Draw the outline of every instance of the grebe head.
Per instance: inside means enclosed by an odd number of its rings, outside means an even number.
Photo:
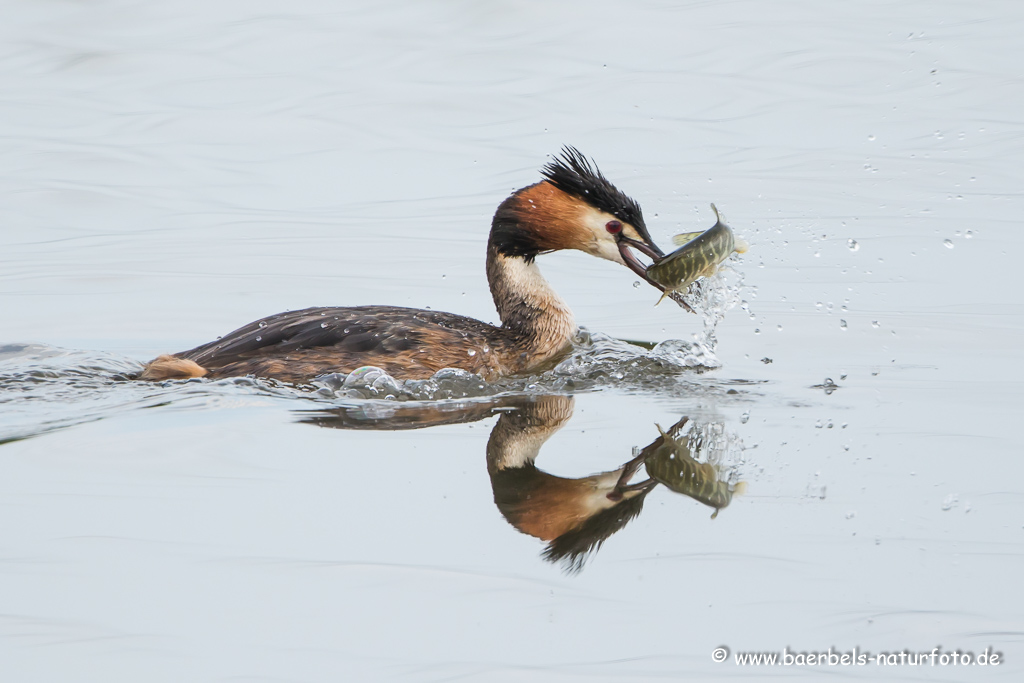
[[[576,249],[627,266],[646,281],[645,268],[629,250],[633,248],[654,259],[664,255],[651,238],[646,228],[640,206],[608,181],[595,165],[574,148],[566,146],[558,157],[544,167],[541,172],[546,180],[518,191],[500,205],[492,223],[491,244],[501,255],[522,257],[531,262],[537,254],[563,249]]]
[[[614,498],[611,494],[620,478],[621,469],[578,479],[563,478],[544,472],[531,463],[518,467],[491,472],[491,481],[496,506],[509,523],[521,532],[548,542],[543,558],[553,562],[563,562],[570,573],[579,571],[590,553],[599,549],[605,540],[623,528],[642,511],[645,499],[653,486],[627,492]]]

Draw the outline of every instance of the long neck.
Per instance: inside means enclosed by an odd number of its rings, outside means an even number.
[[[544,443],[567,423],[573,414],[574,400],[571,396],[553,395],[541,395],[532,400],[513,403],[515,410],[503,412],[491,432],[487,447],[487,465],[490,473],[509,468],[523,468],[533,463]]]
[[[511,333],[516,345],[529,355],[534,364],[556,355],[568,345],[576,331],[576,325],[571,311],[543,277],[532,258],[502,255],[493,244],[489,244],[487,256],[487,274],[491,292],[504,329]]]

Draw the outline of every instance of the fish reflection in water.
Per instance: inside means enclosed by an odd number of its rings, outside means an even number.
[[[706,444],[708,428],[716,425],[693,428],[686,436],[682,432],[690,418],[684,417],[666,432],[657,425],[660,436],[640,452],[633,460],[626,464],[619,490],[627,494],[632,488],[645,486],[650,482],[660,483],[673,491],[690,497],[714,509],[711,518],[715,518],[721,509],[728,506],[734,496],[742,494],[746,489],[746,483],[741,481],[731,482],[720,477],[722,466],[708,462],[702,462],[691,456],[694,450],[701,450]],[[633,485],[628,484],[628,480],[636,471],[642,463],[650,479],[645,482]]]
[[[385,412],[366,404],[328,410],[302,411],[300,421],[324,427],[347,429],[400,430],[469,422],[500,415],[487,442],[486,461],[496,507],[515,529],[548,543],[541,556],[548,561],[561,564],[568,573],[578,572],[603,543],[641,513],[646,498],[659,484],[715,509],[712,518],[746,487],[743,482],[731,483],[724,478],[725,466],[708,460],[713,435],[722,431],[719,423],[695,424],[685,416],[665,432],[658,426],[659,436],[615,470],[575,478],[552,475],[534,464],[545,442],[568,422],[573,414],[574,398],[564,395],[497,397],[486,402],[390,404]],[[630,483],[643,466],[648,478],[636,483]]]

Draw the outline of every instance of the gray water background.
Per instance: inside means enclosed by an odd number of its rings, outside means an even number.
[[[5,681],[615,681],[737,678],[1018,681],[1024,654],[1022,437],[1020,215],[1024,125],[1024,13],[1016,2],[628,3],[47,2],[8,0],[0,25],[0,377],[0,617],[0,667]],[[110,380],[158,353],[186,349],[269,313],[315,305],[391,304],[426,307],[496,320],[483,274],[483,247],[492,210],[510,191],[539,179],[537,169],[564,144],[575,144],[642,205],[655,240],[710,226],[713,200],[752,249],[731,268],[742,299],[716,328],[718,369],[702,374],[606,376],[576,395],[573,419],[545,445],[537,465],[566,477],[616,468],[683,414],[722,424],[747,493],[711,521],[706,506],[663,489],[574,576],[539,558],[543,543],[514,531],[494,507],[483,452],[493,420],[400,432],[342,431],[301,424],[295,412],[320,405],[306,393],[254,383],[138,385]],[[702,325],[615,266],[574,252],[542,257],[543,272],[590,331],[644,341],[691,340]],[[999,650],[1007,662],[999,667],[743,667],[710,659],[720,644],[733,650]]]

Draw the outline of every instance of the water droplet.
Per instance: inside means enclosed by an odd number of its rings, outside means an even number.
[[[780,324],[781,325],[777,325],[777,331],[781,332],[783,330],[783,326]]]
[[[876,138],[876,136],[872,134],[868,136],[868,140],[870,141],[874,141]]]
[[[760,334],[760,329],[755,329],[754,332],[754,334]]]
[[[264,321],[260,321],[259,323],[259,327],[261,328],[265,328],[267,325],[268,324]]]
[[[840,321],[840,329],[844,331],[848,330],[847,329],[847,324],[846,320],[842,319]]]
[[[326,322],[322,322],[320,326],[325,329],[330,325]]]
[[[880,326],[879,321],[872,321],[872,323],[871,323],[873,328],[877,328]]]
[[[257,335],[255,339],[257,342],[262,341],[262,337]]]
[[[964,235],[964,239],[972,239],[973,237],[973,233],[971,230],[967,230]]]
[[[750,417],[749,412],[745,412],[741,414],[740,420],[741,424],[745,424],[748,422],[749,418]]]
[[[467,354],[472,357],[473,356],[475,356],[477,352],[473,349],[469,349],[468,351],[467,349]]]
[[[954,249],[954,245],[952,241],[948,239],[947,239],[943,241],[943,244],[946,248],[950,249]]]
[[[845,518],[848,519],[852,519],[855,517],[856,513],[852,511],[846,513]]]
[[[633,286],[635,288],[639,288],[641,284],[640,281],[634,281]]]
[[[851,251],[855,251],[859,250],[859,245],[857,241],[851,238],[847,242],[848,247]]]

